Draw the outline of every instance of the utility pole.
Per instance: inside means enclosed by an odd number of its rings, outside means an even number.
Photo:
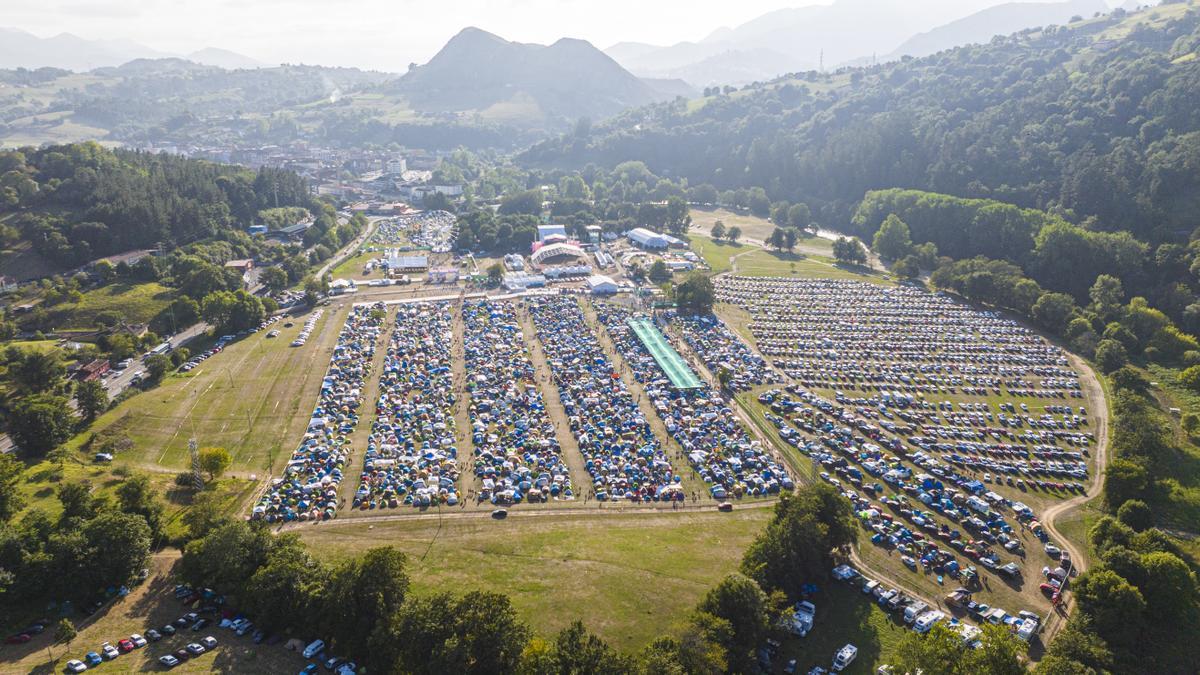
[[[203,490],[204,484],[201,474],[201,469],[198,451],[198,444],[194,437],[189,439],[188,445],[192,463],[193,485],[197,491]]]
[[[822,74],[824,72],[823,59],[823,47],[820,51],[819,60],[819,70]]]

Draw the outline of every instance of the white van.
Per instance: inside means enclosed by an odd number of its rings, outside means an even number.
[[[918,617],[913,627],[918,634],[925,634],[929,632],[933,626],[945,618],[945,614],[942,611],[932,610]]]
[[[318,638],[307,646],[302,653],[302,656],[307,659],[311,659],[321,652],[325,648],[325,643]]]
[[[921,615],[926,612],[929,608],[927,604],[921,601],[916,601],[904,609],[904,623],[912,623]]]

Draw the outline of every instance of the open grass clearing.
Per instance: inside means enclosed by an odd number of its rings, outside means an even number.
[[[133,446],[117,455],[119,460],[135,465],[179,470],[189,467],[188,439],[194,436],[200,446],[223,446],[233,455],[232,474],[254,474],[259,478],[280,471],[304,431],[328,363],[331,348],[350,308],[347,304],[329,306],[304,347],[289,347],[301,329],[306,315],[293,318],[294,326],[288,329],[279,324],[280,337],[268,339],[262,331],[237,340],[187,374],[168,375],[159,386],[133,397],[99,418],[90,431],[71,440],[71,447],[80,448],[93,432],[114,432],[129,440]]]
[[[692,250],[702,257],[714,273],[721,273],[731,270],[730,258],[752,250],[751,246],[740,243],[732,244],[725,241],[717,241],[705,236],[689,235]]]
[[[739,257],[736,262],[737,275],[757,277],[794,277],[820,279],[855,280],[882,285],[895,285],[895,281],[865,268],[850,268],[835,264],[829,259],[824,259],[820,256],[812,257],[799,254],[764,249],[760,249]]]
[[[118,314],[127,324],[145,324],[169,305],[176,295],[175,291],[155,282],[133,284],[121,282],[111,284],[83,293],[79,302],[58,304],[49,309],[53,323],[69,328],[90,328],[95,325],[97,316],[106,312]]]
[[[550,636],[577,618],[616,647],[628,650],[640,648],[678,622],[724,575],[736,571],[744,550],[772,515],[770,508],[755,508],[726,513],[568,515],[516,517],[501,521],[478,517],[406,519],[296,530],[319,556],[335,559],[358,555],[370,547],[393,545],[409,554],[410,574],[417,593],[448,591],[461,594],[477,588],[507,593],[524,619],[539,635]]]
[[[769,220],[747,213],[739,213],[724,208],[708,209],[693,208],[689,210],[692,218],[692,227],[708,233],[718,220],[722,222],[727,229],[734,226],[741,228],[743,237],[760,241],[765,241],[777,226]]]
[[[382,276],[378,270],[374,270],[370,273],[364,273],[364,268],[370,261],[378,259],[384,255],[378,251],[374,252],[360,251],[359,253],[346,259],[331,270],[330,274],[335,278],[343,278],[350,277],[354,278],[377,277]]]

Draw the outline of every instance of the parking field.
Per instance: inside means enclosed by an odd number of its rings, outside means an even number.
[[[293,443],[300,437],[320,385],[323,369],[312,364],[325,360],[349,306],[333,305],[327,311],[304,347],[289,347],[301,328],[306,315],[290,318],[293,328],[275,324],[281,333],[277,338],[267,338],[265,330],[238,339],[188,373],[168,375],[161,385],[131,398],[99,418],[89,432],[72,440],[71,447],[80,448],[92,433],[113,432],[133,444],[118,455],[118,460],[158,470],[189,468],[188,439],[194,436],[202,447],[219,446],[228,449],[234,458],[230,473],[241,476],[265,474],[281,470]]]

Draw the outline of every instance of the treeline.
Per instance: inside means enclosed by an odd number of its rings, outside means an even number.
[[[584,135],[571,134],[537,145],[521,157],[531,166],[611,166],[630,159],[640,159],[657,172],[724,189],[763,187],[772,200],[805,201],[825,226],[836,227],[848,221],[854,206],[869,189],[905,187],[979,198],[991,198],[1029,208],[1061,212],[1076,221],[1095,216],[1102,231],[1128,230],[1142,240],[1163,240],[1193,229],[1200,175],[1194,150],[1200,126],[1194,95],[1200,84],[1200,62],[1191,56],[1200,44],[1200,12],[1189,10],[1170,20],[1142,21],[1147,13],[1167,11],[1155,7],[1133,16],[1119,16],[1044,30],[1032,30],[922,58],[833,73],[803,73],[706,99],[701,107],[691,102],[670,102],[628,111]],[[1124,21],[1129,32],[1118,41],[1098,46],[1096,33]]]
[[[1114,391],[1111,453],[1105,486],[1105,506],[1113,515],[1102,516],[1087,533],[1098,562],[1072,583],[1077,607],[1067,628],[1053,642],[1037,672],[1058,675],[1113,672],[1132,673],[1200,672],[1200,651],[1194,641],[1195,626],[1200,619],[1200,588],[1188,557],[1167,535],[1155,528],[1168,493],[1179,486],[1172,476],[1190,459],[1176,448],[1164,429],[1169,427],[1148,396],[1149,383],[1133,369],[1123,368],[1111,377]],[[1200,504],[1191,503],[1185,521],[1193,524],[1200,515]]]
[[[105,149],[94,143],[0,152],[0,213],[17,212],[10,224],[44,256],[66,267],[77,266],[102,256],[156,245],[181,246],[250,225],[261,210],[278,207],[301,207],[318,210],[303,180],[293,172],[263,167],[257,172],[169,155]]]
[[[42,509],[29,509],[16,522],[12,522],[14,515],[21,511],[25,501],[18,486],[25,465],[8,454],[0,456],[0,604],[6,615],[15,607],[46,606],[67,609],[67,604],[82,610],[87,604],[110,597],[112,589],[131,583],[146,566],[153,546],[160,542],[162,506],[149,479],[145,475],[125,478],[115,489],[115,500],[94,494],[92,485],[86,482],[60,482],[55,492],[61,507],[61,514],[54,518]]]
[[[406,557],[392,548],[375,548],[358,557],[331,564],[315,559],[295,535],[272,536],[265,526],[243,522],[213,521],[205,535],[187,544],[180,567],[185,581],[224,592],[260,626],[272,631],[326,641],[331,651],[355,660],[378,673],[646,673],[738,673],[756,670],[756,653],[778,621],[804,593],[805,584],[823,581],[857,535],[848,502],[829,486],[819,484],[782,497],[771,520],[746,553],[739,573],[727,577],[710,590],[673,632],[661,636],[634,654],[620,653],[576,622],[549,639],[534,636],[504,594],[477,591],[458,596],[443,592],[421,597],[411,593]],[[995,665],[987,672],[1020,673],[1015,639],[1004,629],[989,632],[979,656],[957,650],[958,659],[971,668],[985,662]],[[904,654],[913,667],[930,667],[934,643],[914,635]]]
[[[640,162],[626,162],[609,171],[591,167],[579,172],[506,170],[501,172],[481,168],[467,153],[457,153],[457,157],[443,164],[439,171],[447,180],[472,181],[474,189],[468,194],[463,214],[459,220],[457,248],[500,252],[527,251],[536,237],[536,228],[548,214],[552,222],[566,225],[569,235],[584,240],[588,225],[600,225],[604,231],[622,233],[636,227],[645,227],[683,237],[692,223],[688,201],[696,196],[718,198],[711,185],[698,190],[689,187],[686,181],[678,182],[656,176]],[[497,195],[495,209],[477,203],[484,194]]]

